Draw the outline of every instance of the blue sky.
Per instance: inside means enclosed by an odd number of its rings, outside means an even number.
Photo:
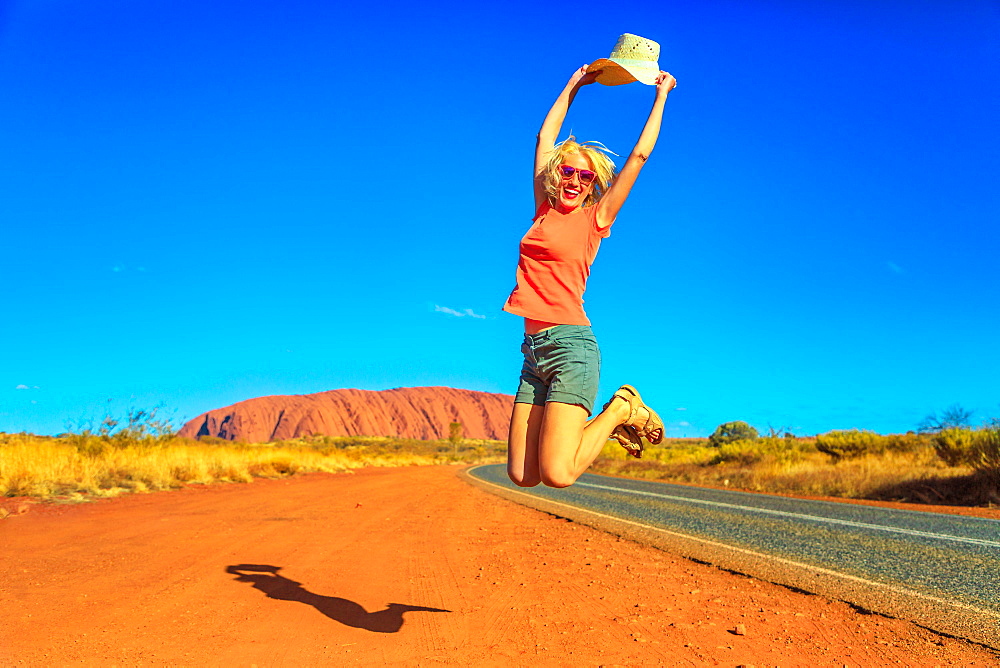
[[[1000,188],[1000,7],[986,0],[921,1],[705,2],[370,4],[240,2],[11,0],[0,3],[0,286],[0,431],[55,433],[105,410],[163,405],[178,423],[211,409],[261,395],[433,385],[512,393],[517,382],[521,322],[499,310],[512,286],[518,243],[532,216],[530,168],[535,133],[549,105],[575,67],[608,54],[620,33],[634,32],[661,43],[660,66],[677,76],[659,143],[595,264],[585,302],[604,354],[600,403],[621,383],[632,383],[665,417],[672,435],[707,435],[721,422],[739,419],[805,434],[855,427],[887,432],[911,430],[927,414],[958,402],[981,418],[1000,414],[998,317]],[[563,128],[625,154],[635,141],[652,101],[653,88],[635,85],[583,89]]]

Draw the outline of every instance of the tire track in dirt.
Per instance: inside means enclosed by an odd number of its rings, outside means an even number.
[[[454,634],[444,627],[431,623],[427,615],[417,615],[414,623],[417,629],[416,642],[425,657],[433,658],[443,652],[450,646],[455,646]],[[443,602],[439,592],[434,586],[436,578],[432,578],[425,573],[424,569],[420,567],[421,560],[411,554],[408,558],[408,575],[411,586],[409,591],[411,600],[419,601],[427,606],[443,609]]]
[[[516,612],[522,609],[526,591],[521,587],[505,591],[496,591],[489,597],[487,605],[483,609],[485,620],[484,642],[489,647],[499,647],[507,639],[514,635],[515,626],[522,627],[526,625],[518,623],[522,616]],[[529,633],[526,639],[524,631],[534,628],[529,615],[527,628],[517,628],[518,634],[530,646],[533,635]]]
[[[467,605],[453,562],[450,550],[434,546],[429,555],[419,550],[412,551],[407,558],[408,579],[411,585],[408,598],[415,605],[447,610],[444,614],[454,615],[456,624],[440,624],[436,622],[437,614],[413,614],[418,629],[425,656],[431,658],[446,653],[451,648],[464,646],[467,640],[468,631],[461,613]],[[424,521],[405,524],[417,539],[427,534],[429,524],[439,522],[441,517],[446,525],[440,528],[446,533],[450,530],[447,509],[442,507],[434,494],[429,492],[413,505],[413,512],[419,512]]]

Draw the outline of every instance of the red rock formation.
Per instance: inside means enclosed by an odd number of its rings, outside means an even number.
[[[209,436],[244,442],[268,442],[313,435],[348,436],[387,436],[422,439],[448,438],[450,422],[462,423],[464,438],[506,440],[513,396],[442,387],[418,387],[376,391],[342,389],[306,395],[272,396],[251,399],[205,413],[184,425],[179,432],[180,436],[190,438]]]

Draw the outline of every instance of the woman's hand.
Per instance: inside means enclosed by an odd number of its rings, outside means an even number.
[[[657,78],[655,83],[657,90],[657,95],[665,95],[675,88],[677,83],[675,78],[667,72],[661,71],[659,76]]]
[[[587,72],[588,64],[586,64],[574,72],[569,81],[569,85],[575,87],[591,84],[595,82],[597,77],[601,72],[601,70],[597,70],[593,72]]]

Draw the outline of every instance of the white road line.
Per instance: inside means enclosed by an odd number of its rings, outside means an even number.
[[[626,493],[683,502],[758,513],[796,519],[890,532],[906,534],[920,537],[954,541],[989,547],[1000,548],[1000,542],[981,539],[949,535],[904,528],[858,522],[748,506],[671,495],[659,493],[582,482],[578,482],[573,486],[591,488],[611,491],[617,493]]]
[[[920,592],[859,577],[824,568],[734,546],[633,521],[624,519],[573,505],[551,500],[546,497],[532,494],[493,483],[477,477],[478,482],[509,492],[540,500],[546,503],[593,515],[614,522],[625,524],[700,543],[767,560],[882,589],[906,596],[927,600],[947,607],[963,609],[992,618],[1000,619],[996,612],[926,594]],[[470,473],[480,466],[469,469]]]

